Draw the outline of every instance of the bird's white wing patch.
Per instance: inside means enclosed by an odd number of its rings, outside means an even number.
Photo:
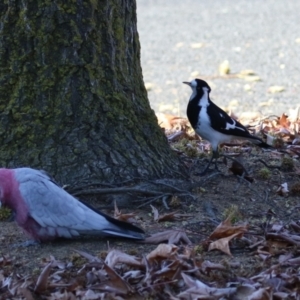
[[[233,129],[237,129],[241,130],[245,132],[246,131],[242,128],[238,126],[236,126],[236,121],[233,119],[231,119],[233,123],[234,124],[229,124],[231,123],[226,122],[226,128],[224,129],[228,130]]]

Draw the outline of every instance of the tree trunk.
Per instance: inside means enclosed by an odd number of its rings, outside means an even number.
[[[79,0],[70,2],[17,0],[5,1],[1,0],[0,5],[0,140],[1,147],[0,166],[11,167],[27,166],[46,169],[61,183],[74,183],[85,179],[89,180],[97,178],[107,182],[112,182],[134,177],[156,178],[163,177],[180,177],[183,171],[179,161],[170,149],[153,112],[150,108],[143,82],[140,61],[140,48],[137,30],[136,5],[134,0],[86,1]]]

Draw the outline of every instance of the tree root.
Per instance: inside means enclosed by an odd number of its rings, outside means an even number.
[[[178,197],[188,197],[195,201],[199,198],[193,193],[193,189],[197,188],[202,186],[217,176],[222,175],[220,172],[215,172],[197,182],[185,181],[187,180],[169,179],[147,180],[140,178],[136,178],[125,183],[130,184],[130,186],[113,186],[107,187],[107,184],[103,184],[100,182],[95,182],[84,185],[80,185],[72,187],[68,186],[67,188],[68,192],[77,197],[88,196],[103,196],[112,203],[115,201],[124,206],[128,206],[133,203],[137,203],[139,208],[150,204],[156,201],[161,200],[165,209],[169,209],[167,200],[175,196]]]

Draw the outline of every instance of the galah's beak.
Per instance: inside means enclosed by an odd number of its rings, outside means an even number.
[[[189,82],[183,82],[183,83],[188,85],[191,86],[191,83]]]

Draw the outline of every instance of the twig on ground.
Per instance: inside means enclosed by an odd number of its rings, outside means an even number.
[[[203,203],[203,207],[208,216],[212,219],[218,220],[218,219],[215,213],[214,209],[214,207],[216,211],[216,209],[211,202],[207,201],[204,201]]]
[[[287,235],[283,233],[282,234],[272,233],[266,233],[266,238],[268,238],[283,240],[292,244],[293,245],[297,246],[298,248],[300,245],[300,243],[293,239]]]
[[[273,118],[279,119],[280,117],[276,115],[270,115],[268,116],[263,118],[259,121],[261,122],[268,119]]]
[[[201,158],[201,159],[199,158],[195,160],[194,161],[190,167],[189,168],[189,172],[191,173],[194,168],[200,161],[203,162],[207,162],[208,164],[209,160],[207,157],[203,157],[205,158]]]
[[[163,197],[162,198],[162,202],[165,208],[168,210],[170,209],[168,205],[166,199],[167,201],[167,198],[169,197],[165,196]]]
[[[193,183],[189,186],[189,189],[192,189],[198,187],[202,185],[211,179],[218,175],[224,175],[220,172],[218,171],[206,177],[201,181]]]
[[[253,162],[257,163],[255,162],[260,162],[266,166],[268,168],[273,169],[277,169],[275,168],[279,169],[282,167],[280,165],[276,166],[274,166],[267,164],[264,160],[260,159],[258,159]]]
[[[80,190],[85,190],[90,187],[93,186],[102,186],[106,187],[113,188],[121,187],[125,185],[133,182],[138,181],[145,180],[142,178],[130,178],[132,179],[124,180],[124,181],[112,184],[108,183],[105,183],[97,181],[89,182],[85,184],[75,183],[72,186],[72,187],[67,188],[68,192],[72,193],[73,194],[76,192],[80,192]]]
[[[239,175],[236,176],[242,181],[247,184],[249,189],[254,193],[255,193],[258,198],[262,197],[261,196],[255,189],[251,187],[251,183],[247,180],[241,176],[237,176]]]
[[[264,202],[267,202],[269,197],[269,193],[268,190],[264,189],[266,190],[264,190],[265,194]]]
[[[267,230],[272,219],[276,214],[271,210],[273,209],[269,209],[266,213],[266,221],[262,224],[262,228],[264,232],[265,237],[267,234]]]
[[[137,208],[140,208],[147,205],[152,203],[157,200],[164,197],[164,195],[158,195],[160,196],[152,197],[147,199],[143,199],[144,203],[140,204],[142,205],[137,206]]]
[[[108,194],[127,193],[138,193],[152,195],[157,195],[161,196],[162,194],[162,192],[154,191],[141,188],[134,188],[136,187],[130,188],[123,187],[119,187],[117,188],[100,188],[83,190],[73,193],[74,196],[81,195],[101,194]]]
[[[220,221],[219,219],[215,219],[215,220],[211,218],[208,219],[208,220],[215,225],[219,225]]]
[[[241,176],[237,175],[236,176],[238,177],[238,181],[236,186],[233,191],[235,193],[236,193],[240,186],[242,182],[242,179],[246,179],[243,177],[246,175],[244,171],[243,174]],[[249,182],[245,180],[245,182],[247,182],[250,187],[250,182]]]
[[[187,191],[188,190],[183,190],[176,187],[172,185],[162,182],[157,182],[149,180],[146,181],[148,182],[155,185],[162,185],[166,187],[170,188],[175,191],[182,193],[186,193]]]
[[[170,142],[181,139],[183,137],[187,135],[188,134],[184,131],[180,130],[181,131],[178,131],[168,136],[167,137],[168,141]]]

